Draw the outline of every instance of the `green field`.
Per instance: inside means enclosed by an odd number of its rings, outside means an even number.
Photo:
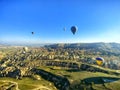
[[[69,80],[70,84],[70,86],[69,90],[120,90],[120,85],[119,87],[120,81],[120,75],[117,75],[117,76],[114,74],[108,74],[100,72],[91,72],[79,70],[79,71],[72,70],[65,68],[64,69],[60,67],[55,67],[51,66],[47,67],[48,66],[44,67],[45,66],[41,67],[38,67],[38,68],[54,74],[57,75],[65,77]],[[18,87],[19,90],[37,90],[39,88],[41,90],[47,89],[50,90],[57,90],[53,83],[44,79],[41,77],[40,76],[40,80],[36,80],[35,77],[36,77],[34,74],[34,76],[30,78],[31,77],[24,77],[20,80],[17,80],[13,78],[3,77],[5,78],[0,78],[0,86],[5,88],[11,85],[12,84],[17,83]],[[10,87],[11,89],[9,90],[17,90],[16,85],[12,86],[14,87]],[[106,80],[113,80],[109,82],[104,82],[103,80],[105,79]],[[115,70],[112,70],[112,72],[115,72]],[[7,84],[9,83],[9,85],[5,85]]]
[[[49,87],[49,90],[56,90],[55,86],[50,82],[47,81],[43,79],[39,80],[35,80],[31,78],[25,77],[21,80],[17,80],[13,78],[3,77],[5,78],[0,78],[0,86],[4,86],[6,88],[5,84],[10,83],[10,82],[13,83],[17,83],[18,87],[19,90],[37,90],[39,88],[41,90],[43,88],[45,88],[47,90]],[[15,88],[17,86],[13,87],[12,86],[10,90],[13,90],[12,88]],[[9,85],[10,87],[10,84]],[[17,89],[14,89],[15,90]]]
[[[81,70],[77,71],[65,69],[63,70],[64,69],[60,69],[60,67],[41,67],[41,69],[45,69],[44,70],[55,74],[58,75],[66,77],[70,81],[71,85],[70,86],[70,90],[87,90],[85,89],[90,90],[120,90],[120,85],[119,87],[120,81],[120,75],[110,74],[112,73],[108,74],[100,72],[93,72],[83,71]],[[109,80],[113,80],[114,81],[106,82],[102,81],[105,79]],[[112,72],[117,72],[114,70],[109,70]]]

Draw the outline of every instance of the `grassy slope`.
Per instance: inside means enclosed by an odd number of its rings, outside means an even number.
[[[74,71],[63,68],[62,69],[59,67],[54,67],[51,66],[47,67],[39,67],[39,68],[52,73],[58,75],[67,77],[71,84],[71,89],[69,90],[80,90],[80,86],[82,86],[85,90],[85,88],[89,88],[92,87],[92,89],[91,90],[95,89],[96,90],[120,90],[120,75],[110,74],[103,73],[99,72],[95,72],[81,71],[83,70],[78,71]],[[39,80],[35,80],[31,78],[26,78],[26,77],[21,80],[17,80],[12,78],[0,78],[0,80],[0,87],[3,82],[1,82],[3,80],[12,81],[17,82],[20,90],[31,90],[40,86],[44,86],[51,89],[52,90],[56,90],[54,85],[48,81],[47,81],[43,79]],[[101,82],[101,78],[105,78],[103,77],[110,78],[116,78],[118,79],[112,82],[106,83],[105,84],[102,80]],[[109,71],[116,72],[115,70],[111,70]],[[107,70],[109,69],[104,69],[106,70]],[[88,83],[85,82],[87,81]],[[105,68],[101,68],[103,69]],[[83,90],[82,88],[81,90]]]
[[[47,81],[43,79],[41,80],[32,80],[34,79],[24,77],[22,80],[17,80],[12,78],[8,78],[4,77],[6,78],[0,78],[0,86],[1,86],[3,81],[8,81],[6,83],[10,81],[12,81],[18,83],[18,88],[21,90],[31,90],[37,88],[41,86],[42,87],[46,87],[51,89],[52,90],[56,90],[54,86],[54,85]],[[5,84],[5,83],[4,82],[4,84]]]
[[[68,78],[72,86],[72,84],[75,84],[79,86],[80,85],[82,81],[84,81],[88,80],[89,82],[90,83],[86,83],[82,85],[87,88],[89,86],[91,86],[93,89],[98,90],[120,90],[120,85],[119,87],[120,83],[120,75],[117,75],[117,76],[114,74],[108,74],[99,72],[95,72],[81,71],[70,71],[66,69],[67,70],[63,70],[58,67],[59,68],[53,67],[41,67],[41,69],[43,69],[49,72],[59,75],[64,76]],[[101,78],[105,78],[103,77],[108,78],[116,78],[118,79],[112,82],[104,83],[105,82],[101,81]],[[71,90],[73,89],[75,90],[79,90],[79,87],[77,87],[74,85]],[[113,70],[103,68],[101,69],[107,70],[112,72],[116,72],[117,71]]]

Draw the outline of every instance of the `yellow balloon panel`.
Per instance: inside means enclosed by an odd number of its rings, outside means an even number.
[[[103,63],[103,61],[97,60],[96,59],[96,63],[99,65],[102,65]]]

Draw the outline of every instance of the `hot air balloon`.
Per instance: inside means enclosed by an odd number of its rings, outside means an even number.
[[[71,28],[71,32],[75,35],[75,34],[78,29],[76,26],[72,26]]]
[[[96,62],[99,66],[103,65],[104,61],[104,59],[100,57],[98,57],[96,58]]]
[[[23,51],[26,52],[28,51],[28,47],[23,47]]]
[[[34,34],[34,32],[31,32],[31,34]]]

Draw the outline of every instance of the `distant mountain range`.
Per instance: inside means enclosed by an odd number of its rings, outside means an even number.
[[[46,45],[50,45],[48,44],[44,44],[40,43],[42,44],[30,43],[13,43],[9,42],[11,43],[7,42],[9,43],[4,42],[0,42],[0,47],[4,46],[2,47],[9,46],[7,47],[12,46],[22,46],[35,47],[40,47]]]
[[[99,43],[79,43],[67,44],[61,43],[63,44],[57,44],[45,45],[45,47],[57,48],[61,47],[66,48],[77,48],[84,49],[82,48],[87,49],[91,48],[89,49],[96,48],[101,48],[114,49],[119,49],[120,51],[120,43],[105,43],[101,42]]]
[[[62,48],[66,49],[67,48],[77,49],[84,50],[82,49],[89,51],[89,50],[94,51],[98,51],[102,52],[111,53],[112,54],[113,53],[118,55],[119,53],[120,55],[120,43],[105,43],[101,42],[99,43],[80,43],[66,44],[62,43],[64,44],[57,44],[45,45],[45,47],[50,48],[55,48],[53,49],[58,48]]]
[[[100,42],[98,43],[64,43],[52,44],[48,43],[42,44],[12,44],[4,43],[0,43],[0,47],[5,46],[26,46],[39,47],[43,46],[47,48],[55,48],[53,49],[58,48],[62,48],[66,49],[67,48],[77,49],[84,50],[82,49],[86,50],[90,51],[88,50],[97,51],[103,51],[107,52],[120,54],[120,43],[106,43]]]

